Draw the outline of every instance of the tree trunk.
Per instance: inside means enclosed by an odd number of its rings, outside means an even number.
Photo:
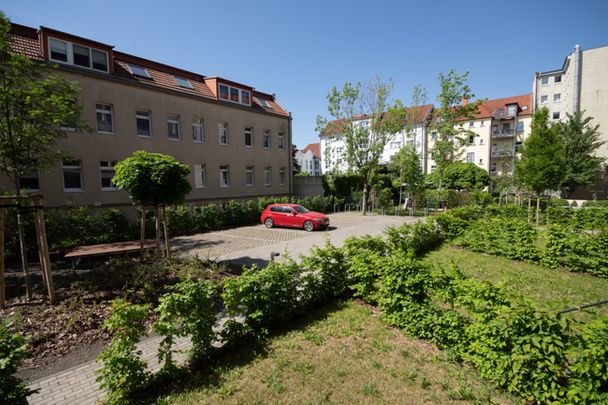
[[[369,186],[367,182],[365,182],[363,186],[363,193],[362,210],[362,214],[365,215],[367,214],[368,203],[369,195]]]
[[[27,247],[25,239],[25,230],[21,213],[21,195],[19,174],[17,172],[15,175],[16,192],[17,210],[17,220],[19,241],[21,258],[22,271],[23,273],[26,291],[28,301],[31,301],[33,297],[31,282],[29,275],[29,268],[27,258]]]
[[[140,231],[140,261],[143,262],[144,258],[144,254],[145,232],[145,221],[146,211],[145,206],[142,205],[141,210]]]
[[[157,251],[157,258],[160,258],[161,252],[160,231],[160,217],[159,213],[160,211],[158,205],[154,205],[155,219],[155,239]]]
[[[166,211],[166,207],[163,203],[162,209],[163,217],[163,227],[165,243],[166,256],[167,258],[171,257],[171,252],[170,243],[168,235],[167,222]]]
[[[536,225],[539,226],[540,212],[540,198],[541,197],[537,196],[537,200],[536,215]]]

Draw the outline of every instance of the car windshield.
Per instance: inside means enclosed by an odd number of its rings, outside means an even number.
[[[298,205],[294,207],[294,208],[296,212],[302,214],[310,212],[310,211],[302,206]]]

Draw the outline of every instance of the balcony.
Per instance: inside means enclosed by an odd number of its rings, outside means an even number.
[[[491,170],[489,173],[490,176],[492,177],[496,177],[498,173],[496,170]]]
[[[492,138],[509,138],[514,136],[515,131],[512,129],[505,129],[501,130],[497,130],[492,132]]]
[[[514,155],[514,151],[512,150],[494,150],[492,151],[491,152],[491,157],[494,158],[498,158],[513,157]]]
[[[499,109],[495,110],[492,112],[492,116],[494,119],[501,120],[507,120],[515,118],[517,114],[517,109],[515,108],[512,108],[508,109]]]

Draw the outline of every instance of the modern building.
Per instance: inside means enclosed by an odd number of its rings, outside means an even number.
[[[313,176],[321,176],[322,174],[321,164],[320,143],[313,143],[308,145],[301,150],[298,150],[295,155],[295,159],[298,163],[300,167],[301,171],[309,174]]]
[[[414,146],[421,159],[421,164],[423,168],[427,167],[427,128],[431,118],[434,105],[428,104],[410,109],[414,118],[413,123],[408,130],[397,133],[391,135],[384,149],[380,160],[380,164],[385,164],[389,162],[391,157],[397,153],[404,146],[408,144]],[[328,126],[328,130],[320,134],[320,150],[322,171],[325,173],[330,172],[344,172],[348,169],[346,161],[345,152],[346,145],[344,135],[340,130],[340,123],[334,120],[334,124]],[[357,116],[353,118],[355,126],[369,126],[371,121],[370,116]]]
[[[122,206],[130,203],[129,196],[116,188],[112,182],[115,164],[138,150],[167,154],[188,165],[191,170],[190,179],[193,190],[187,197],[189,202],[219,201],[274,195],[287,195],[291,189],[291,115],[277,101],[274,95],[256,90],[252,86],[219,77],[210,77],[118,51],[114,46],[44,27],[34,28],[12,24],[13,50],[38,61],[58,65],[57,72],[76,82],[81,89],[78,102],[83,106],[83,118],[93,132],[86,132],[77,128],[66,128],[68,135],[58,146],[72,157],[47,173],[31,173],[23,177],[23,184],[42,193],[48,206],[101,204]],[[7,179],[0,179],[0,191],[13,190]]]
[[[513,174],[515,159],[518,147],[530,135],[532,112],[532,94],[488,100],[481,103],[476,113],[471,119],[464,121],[459,125],[466,139],[461,151],[463,161],[473,163],[489,172],[491,177]],[[436,143],[438,136],[435,131],[429,131],[429,152],[427,173],[432,172],[435,168],[435,163],[430,155],[430,152]],[[466,104],[467,100],[462,100]]]

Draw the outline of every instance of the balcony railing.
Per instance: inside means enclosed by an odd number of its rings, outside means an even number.
[[[516,117],[517,113],[517,111],[512,109],[513,110],[503,109],[499,109],[493,111],[492,115],[494,119],[511,119]]]
[[[499,151],[491,151],[491,157],[493,158],[512,157],[514,156],[514,154],[513,150],[503,150]]]
[[[504,138],[513,137],[514,135],[514,130],[512,129],[502,129],[504,130],[497,131],[493,131],[492,134],[492,138]]]
[[[489,173],[491,177],[496,177],[498,172],[495,170],[491,171]]]

